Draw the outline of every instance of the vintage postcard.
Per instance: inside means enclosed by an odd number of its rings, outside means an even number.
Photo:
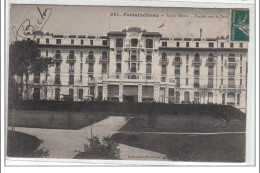
[[[196,8],[174,7],[127,7],[72,5],[28,5],[10,4],[9,54],[8,59],[9,63],[7,137],[7,159],[18,158],[81,159],[112,160],[205,162],[244,163],[246,159],[246,146],[247,94],[248,70],[250,33],[250,8]]]

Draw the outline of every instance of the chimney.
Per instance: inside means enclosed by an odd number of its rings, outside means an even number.
[[[202,29],[200,29],[200,38],[202,38]]]

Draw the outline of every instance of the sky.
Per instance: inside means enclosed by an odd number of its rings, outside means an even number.
[[[72,34],[105,35],[110,31],[121,31],[128,27],[140,27],[152,32],[160,32],[163,36],[186,37],[199,37],[201,27],[203,30],[203,37],[216,37],[220,35],[226,36],[229,35],[229,20],[230,9],[218,9],[176,8],[156,8],[152,7],[148,8],[140,7],[106,7],[82,6],[42,5],[11,5],[10,14],[10,28],[14,26],[18,28],[25,19],[29,19],[32,25],[37,24],[37,19],[41,18],[40,14],[37,8],[38,6],[42,13],[47,8],[51,8],[52,12],[50,17],[42,29],[42,31],[50,31],[56,34]],[[137,13],[144,14],[152,14],[159,15],[159,17],[140,17],[124,16],[125,12],[127,14]],[[15,40],[12,32],[10,29],[10,41]],[[111,16],[111,13],[115,13],[122,16]],[[208,16],[214,16],[211,18]]]

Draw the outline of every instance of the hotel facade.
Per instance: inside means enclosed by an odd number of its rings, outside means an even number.
[[[44,33],[36,36],[36,41],[39,45],[41,52],[41,57],[52,57],[54,63],[49,68],[47,79],[45,74],[34,74],[30,76],[30,92],[24,95],[28,99],[55,100],[71,100],[76,101],[99,100],[126,102],[151,102],[197,104],[215,104],[232,105],[245,113],[246,109],[247,63],[248,42],[232,42],[228,37],[206,38],[201,37],[197,38],[188,38],[164,37],[158,32],[149,32],[143,29],[136,27],[132,27],[119,31],[112,31],[103,36],[73,35],[60,35],[49,33]]]

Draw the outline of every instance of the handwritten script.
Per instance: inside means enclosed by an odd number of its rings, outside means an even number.
[[[35,39],[36,35],[31,35],[32,32],[33,33],[40,32],[46,23],[49,19],[52,13],[52,9],[51,8],[47,8],[42,11],[38,6],[37,9],[39,16],[37,19],[35,24],[32,23],[29,19],[25,19],[20,25],[18,28],[15,26],[12,27],[12,31],[14,35],[16,42],[18,39],[19,38],[30,38],[33,40]],[[29,32],[30,34],[28,34]]]

